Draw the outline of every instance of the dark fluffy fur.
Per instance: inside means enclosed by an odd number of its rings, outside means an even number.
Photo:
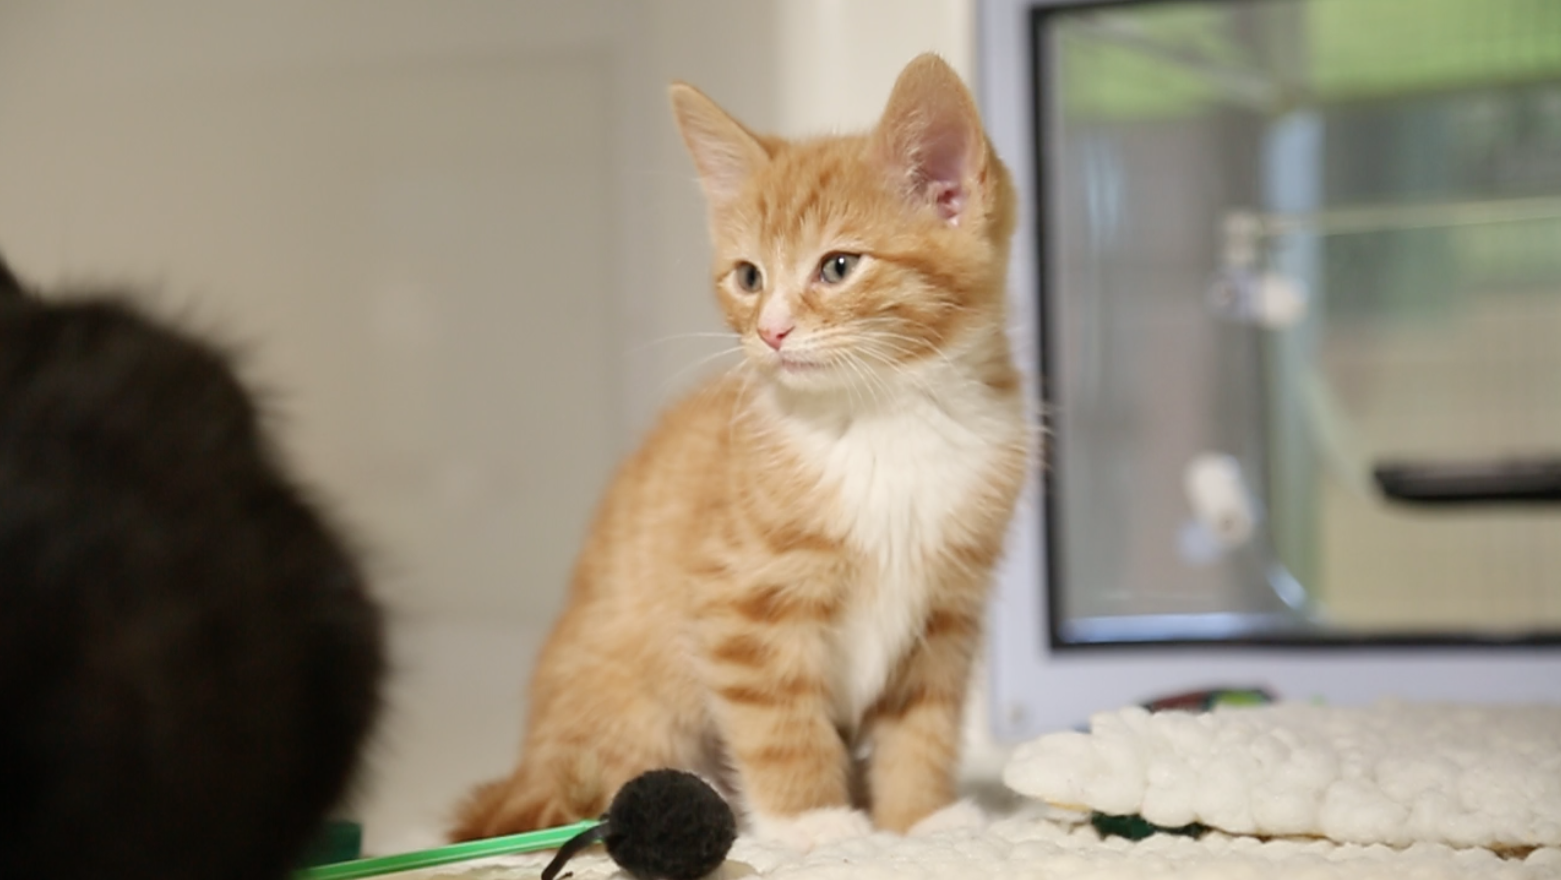
[[[0,877],[145,880],[276,880],[283,877],[349,784],[378,708],[383,662],[382,624],[354,555],[282,468],[269,446],[253,401],[218,348],[140,314],[113,290],[57,303],[26,292],[0,261]]]

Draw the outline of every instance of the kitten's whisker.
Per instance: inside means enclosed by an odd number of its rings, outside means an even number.
[[[919,354],[925,353],[926,349],[920,350],[891,338],[876,336],[869,336],[862,341],[858,348],[864,351],[871,351],[885,359],[885,364],[899,371],[909,371],[909,366],[898,359],[887,356],[891,355],[897,355],[901,358],[912,358]]]
[[[741,383],[737,391],[732,416],[727,423],[727,442],[730,449],[735,443],[735,430],[740,421],[746,422],[752,406],[752,402],[749,396],[752,392],[754,371],[750,362],[745,359],[736,365],[732,372],[739,376]],[[749,434],[754,436],[754,432],[750,427]]]
[[[867,344],[859,346],[852,350],[852,357],[859,362],[875,388],[885,398],[893,398],[896,394],[896,390],[890,383],[890,377],[900,380],[907,380],[923,391],[930,392],[932,387],[923,378],[910,371],[880,350],[868,339]]]
[[[691,371],[699,368],[719,358],[736,353],[741,353],[741,346],[733,346],[711,353],[680,369],[659,384],[655,392],[657,397],[662,396],[684,376]]]
[[[881,405],[884,398],[893,397],[893,390],[889,385],[886,378],[865,361],[861,361],[862,372],[867,378],[870,384],[874,388],[875,398],[879,399]],[[852,360],[859,360],[860,355],[854,355]]]
[[[865,411],[867,407],[857,401],[857,387],[860,382],[848,382],[845,387],[852,402],[852,408],[857,411]],[[852,361],[848,352],[842,352],[841,356],[837,358],[837,362],[848,369],[860,379],[861,377],[860,371]],[[871,390],[864,387],[864,392]]]
[[[850,352],[843,352],[840,360],[842,364],[850,368],[854,375],[860,379],[862,390],[874,407],[881,406],[881,401],[872,382],[870,373],[858,361]],[[854,387],[855,383],[847,387]],[[868,408],[863,407],[863,412]]]
[[[940,347],[928,340],[915,338],[904,334],[881,330],[872,332],[876,336],[886,339],[895,339],[909,344],[913,346],[918,346],[939,357],[950,367],[957,369],[957,366],[952,358]]]
[[[920,390],[929,394],[934,390],[932,384],[924,377],[918,375],[882,352],[870,345],[865,345],[856,349],[860,354],[872,358],[883,365],[884,369],[891,373],[897,378],[909,381]],[[887,381],[879,375],[878,381],[883,384],[887,392]]]
[[[721,387],[721,382],[713,380],[705,382],[695,396],[696,400],[702,401]],[[745,371],[749,364],[743,359],[725,370],[721,375],[743,374],[746,382],[746,375]]]
[[[625,353],[631,355],[641,353],[649,349],[669,342],[713,338],[733,340],[738,338],[738,334],[728,332],[695,332],[672,334],[648,341],[630,348]]]
[[[818,339],[828,339],[834,336],[848,334],[857,337],[898,340],[911,346],[903,353],[908,355],[926,353],[936,355],[945,361],[950,367],[956,367],[954,360],[940,347],[928,340],[887,329],[881,329],[881,325],[895,323],[894,319],[874,316],[861,319],[854,327],[824,328],[813,335]]]

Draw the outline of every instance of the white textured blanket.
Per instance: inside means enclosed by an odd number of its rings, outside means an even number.
[[[1091,734],[1061,733],[1041,738],[1017,750],[1003,775],[1012,788],[1036,799],[1003,816],[989,816],[965,802],[939,814],[908,836],[866,832],[860,814],[831,810],[808,817],[785,842],[740,837],[722,874],[728,880],[751,874],[789,880],[887,880],[891,878],[1097,880],[1168,878],[1199,880],[1539,880],[1561,875],[1561,708],[1510,709],[1386,704],[1369,709],[1336,709],[1299,705],[1221,710],[1202,716],[1145,713],[1133,708],[1095,717]],[[1218,828],[1197,838],[1159,834],[1137,842],[1099,835],[1082,812],[1049,805],[1063,804],[1117,814],[1139,813],[1165,827],[1196,822]],[[472,880],[528,880],[537,876],[548,857],[538,854],[453,866],[424,875]],[[590,853],[569,865],[576,880],[617,876],[606,857]]]
[[[1267,841],[1213,833],[1198,840],[1160,835],[1135,843],[1116,838],[1101,840],[1090,827],[1045,820],[1038,808],[1027,808],[1013,815],[974,826],[901,837],[881,833],[826,843],[807,853],[745,837],[738,840],[720,880],[735,880],[751,872],[778,880],[1159,880],[1458,880],[1553,880],[1561,877],[1561,849],[1537,849],[1523,858],[1504,858],[1486,849],[1455,850],[1442,845],[1418,844],[1401,850],[1383,846],[1338,845],[1325,841]],[[519,856],[445,869],[430,876],[466,880],[534,880],[548,860],[542,856]],[[603,880],[622,876],[604,856],[591,853],[570,863],[575,880]]]
[[[1046,736],[1020,747],[1004,772],[1004,781],[1016,791],[1042,801],[1118,814],[1138,814],[1159,826],[1174,827],[1196,822],[1237,834],[1322,837],[1341,842],[1405,846],[1418,841],[1506,849],[1561,845],[1561,707],[1479,707],[1385,703],[1369,708],[1338,708],[1301,704],[1222,709],[1203,714],[1147,712],[1133,707],[1093,718],[1089,734],[1069,732]]]

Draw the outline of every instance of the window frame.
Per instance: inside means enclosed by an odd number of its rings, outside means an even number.
[[[1204,687],[1266,687],[1285,699],[1321,699],[1333,704],[1359,705],[1387,698],[1422,701],[1561,703],[1561,643],[1548,639],[1503,643],[1450,639],[1333,640],[1147,640],[1106,644],[1065,644],[1056,636],[1056,592],[1048,588],[1048,486],[1043,467],[1032,474],[1012,527],[989,607],[986,702],[990,731],[998,741],[1011,742],[1084,723],[1091,714],[1175,692]],[[1009,285],[1016,350],[1036,355],[1020,359],[1028,393],[1045,403],[1046,349],[1041,280],[1055,283],[1044,260],[1046,245],[1038,219],[1050,210],[1043,185],[1048,157],[1032,147],[1044,136],[1041,115],[1052,112],[1047,94],[1036,94],[1034,41],[1046,16],[1078,7],[1136,5],[1160,0],[980,0],[977,9],[977,96],[993,145],[1006,160],[1020,194],[1020,213],[1011,259]]]

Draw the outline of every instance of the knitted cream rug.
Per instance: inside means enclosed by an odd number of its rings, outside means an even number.
[[[1561,879],[1561,707],[1489,707],[1387,703],[1363,709],[1283,703],[1194,714],[1126,709],[1093,717],[1090,732],[1058,732],[1020,746],[1004,769],[1004,781],[1024,802],[1009,814],[989,815],[967,802],[954,805],[904,836],[872,831],[861,814],[845,810],[810,813],[775,837],[740,837],[720,875],[726,880],[753,875],[794,880],[836,878],[1123,880],[1172,877],[1193,880],[1388,880]],[[539,853],[448,867],[419,876],[471,880],[531,880],[549,858]],[[605,856],[593,852],[570,863],[575,880],[613,877],[619,873]],[[1147,833],[1152,825],[1161,830],[1135,841],[1118,835]]]

